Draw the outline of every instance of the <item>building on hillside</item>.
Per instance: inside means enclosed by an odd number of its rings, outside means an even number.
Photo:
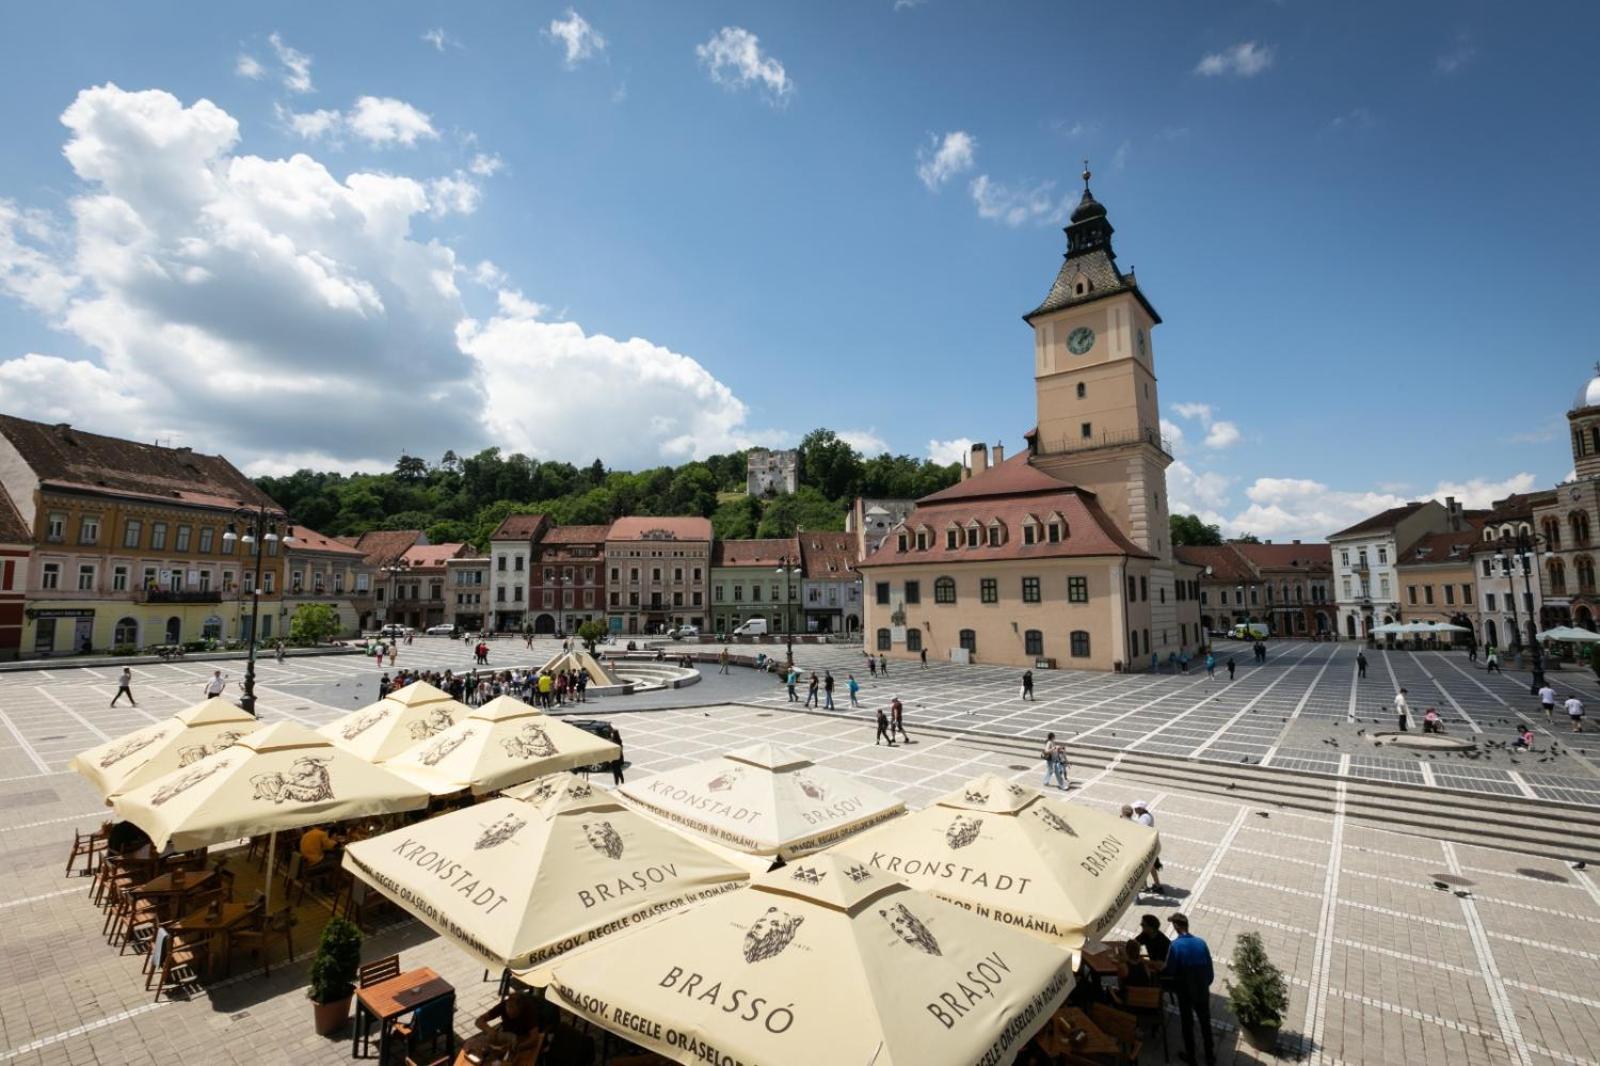
[[[486,621],[492,608],[490,589],[491,561],[489,556],[464,555],[446,560],[446,599],[444,623],[451,625],[464,632],[477,632],[486,628]]]
[[[530,606],[532,630],[538,634],[571,634],[585,622],[601,620],[606,617],[606,542],[611,526],[595,525],[549,526],[534,544],[531,579]]]
[[[21,655],[38,656],[247,636],[249,598],[254,591],[254,552],[264,551],[261,599],[262,637],[276,636],[281,571],[278,538],[249,547],[223,536],[239,507],[278,509],[275,503],[224,458],[89,433],[66,424],[51,425],[0,414],[0,486],[28,530],[33,562],[28,568]]]
[[[1542,584],[1542,607],[1539,629],[1565,624],[1593,630],[1600,615],[1600,588],[1596,581],[1596,560],[1600,555],[1600,541],[1595,540],[1600,528],[1600,364],[1595,373],[1579,390],[1568,413],[1571,453],[1574,465],[1574,477],[1549,491],[1537,494],[1532,502],[1537,551],[1542,555],[1539,574]]]
[[[803,532],[798,535],[803,566],[802,594],[806,632],[853,635],[861,633],[862,615],[862,580],[857,564],[857,537],[849,532]]]
[[[1000,448],[973,445],[969,477],[923,499],[876,552],[863,558],[867,647],[898,655],[1025,665],[1044,663],[1100,669],[1143,669],[1200,642],[1197,570],[1174,559],[1169,539],[1165,470],[1173,459],[1161,433],[1151,331],[1161,320],[1131,274],[1117,267],[1107,211],[1089,192],[1087,170],[1083,195],[1069,221],[1065,259],[1043,303],[1024,317],[1032,329],[1037,418],[1025,450],[1007,460]]]
[[[894,528],[904,521],[915,507],[917,501],[910,499],[856,497],[846,515],[845,530],[856,538],[856,559],[862,559],[876,551]]]
[[[1447,531],[1456,505],[1453,497],[1447,500],[1448,508],[1435,501],[1410,502],[1376,514],[1328,537],[1335,574],[1339,632],[1348,639],[1366,639],[1375,626],[1399,621],[1402,617],[1398,575],[1395,569],[1401,547],[1414,543],[1426,534]]]
[[[358,627],[363,632],[370,632],[383,625],[389,605],[394,599],[397,578],[403,570],[402,560],[406,552],[414,546],[429,543],[422,530],[379,530],[353,536],[338,537],[333,539],[362,551],[365,565],[375,575],[367,595],[357,593],[351,599],[358,616]]]
[[[781,635],[805,632],[802,609],[803,589],[800,575],[789,570],[801,566],[802,555],[798,539],[783,538],[718,540],[713,544],[710,569],[712,632],[721,635],[731,634],[735,628],[753,617],[766,619],[769,634]]]
[[[1483,517],[1467,517],[1457,508],[1450,512],[1451,528],[1441,532],[1425,534],[1401,550],[1396,567],[1404,619],[1411,622],[1435,622],[1462,626],[1473,633],[1456,635],[1462,644],[1474,642],[1476,631],[1474,624],[1477,607],[1473,549],[1480,541]]]
[[[663,632],[670,628],[688,624],[704,630],[708,623],[708,586],[712,537],[711,521],[698,517],[668,517],[628,516],[613,522],[606,537],[605,587],[608,598],[607,615],[611,631],[633,635]]]
[[[29,560],[32,550],[32,533],[4,491],[0,491],[0,660],[18,659],[22,644]]]
[[[326,604],[337,612],[340,625],[336,637],[357,636],[362,619],[356,601],[371,596],[376,574],[359,549],[301,526],[294,526],[292,540],[283,549],[284,561],[283,594],[280,606],[279,632],[286,636],[295,611],[304,604]]]
[[[530,564],[536,540],[551,526],[549,517],[539,514],[515,514],[507,516],[491,534],[489,554],[493,561],[492,582],[493,601],[491,627],[498,632],[521,632],[528,623],[527,613],[530,609]]]
[[[752,448],[747,451],[747,493],[752,496],[782,495],[795,493],[798,487],[799,453],[797,449],[775,450]]]
[[[390,569],[390,597],[385,617],[387,624],[401,624],[420,631],[444,623],[447,608],[446,587],[448,578],[447,563],[452,559],[468,557],[474,554],[471,546],[463,543],[447,543],[437,545],[417,544],[408,549]]]
[[[1526,642],[1530,618],[1536,630],[1546,628],[1540,620],[1543,606],[1541,579],[1544,543],[1534,536],[1534,500],[1539,494],[1523,492],[1494,502],[1471,549],[1475,589],[1475,611],[1469,613],[1478,642],[1508,649],[1519,647]],[[1526,560],[1517,553],[1518,535],[1523,536],[1531,549]]]

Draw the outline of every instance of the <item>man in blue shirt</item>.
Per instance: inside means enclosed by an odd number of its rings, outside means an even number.
[[[1175,913],[1168,917],[1176,935],[1171,943],[1163,976],[1171,980],[1178,999],[1184,1050],[1179,1060],[1192,1065],[1196,1063],[1193,1024],[1197,1019],[1201,1032],[1206,1066],[1215,1066],[1216,1062],[1209,1006],[1210,987],[1214,979],[1214,969],[1208,946],[1204,940],[1191,934],[1187,917],[1181,913]]]

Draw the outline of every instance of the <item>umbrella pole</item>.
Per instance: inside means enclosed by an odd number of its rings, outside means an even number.
[[[273,830],[270,835],[268,856],[266,870],[264,914],[270,916],[271,912],[270,906],[276,847],[277,830]]]

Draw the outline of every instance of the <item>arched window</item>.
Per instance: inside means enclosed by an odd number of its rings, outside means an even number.
[[[1557,596],[1561,596],[1566,594],[1565,568],[1562,559],[1550,559],[1548,563],[1548,570],[1551,594]]]
[[[935,604],[956,604],[956,585],[952,577],[944,576],[936,579],[934,583]]]
[[[876,633],[876,646],[878,651],[886,652],[891,649],[891,631],[887,628],[879,628]]]
[[[1090,635],[1088,631],[1078,630],[1070,632],[1070,654],[1074,657],[1087,657],[1091,654],[1090,649]]]
[[[1574,568],[1580,592],[1588,592],[1592,593],[1595,589],[1595,579],[1594,564],[1591,558],[1587,556],[1580,556],[1574,560]]]
[[[182,636],[182,622],[180,617],[172,616],[167,619],[165,627],[165,642],[169,644],[177,644],[181,642]]]
[[[909,628],[906,633],[906,648],[908,652],[920,652],[922,648],[921,630],[914,628]]]
[[[1545,546],[1547,550],[1559,550],[1561,546],[1561,523],[1553,516],[1548,516],[1542,520],[1541,526],[1545,540]]]
[[[1044,653],[1044,646],[1042,630],[1030,629],[1024,633],[1025,653],[1031,657],[1041,657]]]
[[[1076,387],[1076,397],[1082,399],[1086,397],[1086,383],[1079,382]]]
[[[1590,527],[1587,513],[1580,511],[1573,511],[1569,516],[1569,525],[1571,530],[1574,546],[1585,546],[1589,545]]]
[[[970,654],[976,654],[976,634],[974,630],[970,629],[962,629],[959,635],[959,645]]]
[[[138,645],[138,624],[135,618],[125,616],[118,620],[114,627],[112,643],[114,647]]]

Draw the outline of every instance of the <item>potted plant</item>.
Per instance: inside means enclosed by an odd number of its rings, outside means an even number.
[[[1282,972],[1268,958],[1257,933],[1243,933],[1238,936],[1232,958],[1232,967],[1237,983],[1228,980],[1227,987],[1230,1005],[1251,1046],[1261,1050],[1271,1050],[1276,1046],[1283,1013],[1288,1007],[1288,992]]]
[[[319,945],[310,965],[308,996],[314,1004],[315,1029],[319,1035],[328,1036],[340,1031],[349,1016],[354,987],[361,958],[362,934],[356,926],[347,920],[335,918],[324,929]]]

